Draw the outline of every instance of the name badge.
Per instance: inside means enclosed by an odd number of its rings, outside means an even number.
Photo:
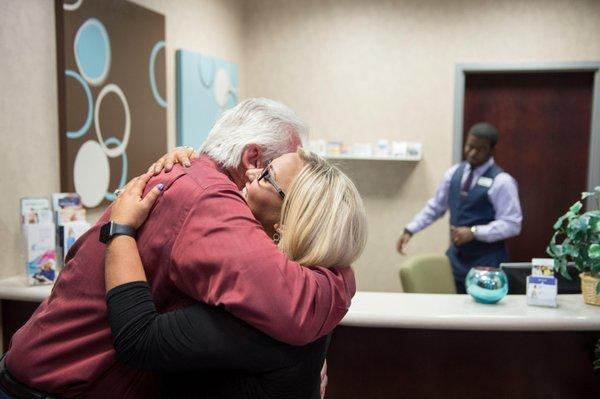
[[[477,186],[478,185],[488,188],[492,186],[493,180],[492,178],[486,177],[480,177],[477,182]]]

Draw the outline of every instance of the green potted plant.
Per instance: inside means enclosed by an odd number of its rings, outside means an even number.
[[[600,185],[591,192],[582,193],[581,200],[572,205],[566,213],[558,218],[553,227],[555,231],[547,249],[547,253],[554,258],[554,268],[566,278],[570,279],[566,266],[568,261],[573,261],[580,273],[583,297],[586,303],[600,306]],[[598,209],[581,213],[583,206],[582,201],[590,197],[594,198]]]
[[[580,276],[584,301],[589,304],[600,305],[600,185],[591,192],[583,192],[580,200],[571,206],[568,211],[557,220],[553,227],[555,231],[546,252],[554,258],[554,268],[566,278],[571,279],[566,268],[568,260],[572,260],[577,268],[581,272]],[[594,198],[598,209],[580,213],[583,207],[582,201],[590,197]],[[596,345],[594,353],[595,357],[593,364],[594,370],[600,370],[600,339]],[[562,238],[562,242],[556,241]]]

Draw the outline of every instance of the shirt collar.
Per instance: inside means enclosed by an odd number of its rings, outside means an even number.
[[[479,175],[484,173],[488,168],[492,166],[495,162],[493,157],[490,157],[486,162],[478,167],[474,170],[474,174],[475,174]],[[467,164],[465,170],[466,173],[469,173],[471,169],[471,165],[467,162]]]

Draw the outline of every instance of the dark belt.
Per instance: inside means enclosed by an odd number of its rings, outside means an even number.
[[[5,365],[5,355],[0,361],[0,387],[8,394],[17,399],[58,399],[57,397],[28,387],[15,379],[8,371]]]

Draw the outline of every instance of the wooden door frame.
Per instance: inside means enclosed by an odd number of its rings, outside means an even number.
[[[590,190],[600,184],[600,61],[595,62],[545,62],[539,63],[533,62],[511,63],[457,63],[455,69],[454,131],[453,146],[453,163],[459,163],[462,159],[464,106],[466,74],[471,73],[519,73],[523,72],[531,73],[566,72],[594,72],[590,133],[589,158],[587,176],[587,189]]]

